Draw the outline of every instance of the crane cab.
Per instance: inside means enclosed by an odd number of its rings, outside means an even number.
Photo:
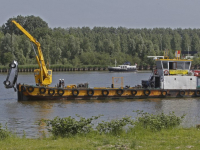
[[[50,85],[52,82],[52,70],[46,70],[48,71],[47,75],[48,73],[48,77],[46,78],[44,78],[43,74],[42,76],[42,71],[39,69],[35,69],[34,72],[34,74],[36,85],[45,86]],[[40,78],[43,77],[42,79]]]

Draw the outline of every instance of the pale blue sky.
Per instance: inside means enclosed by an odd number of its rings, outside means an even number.
[[[120,26],[130,28],[150,28],[161,27],[168,28],[166,27],[175,28],[200,28],[200,0],[0,0],[0,26],[4,24],[9,18],[18,16],[19,15],[26,16],[30,15],[39,16],[45,21],[46,21],[51,28],[58,27],[66,28],[69,27],[80,27],[87,26],[91,27],[97,26],[114,27],[118,27]]]

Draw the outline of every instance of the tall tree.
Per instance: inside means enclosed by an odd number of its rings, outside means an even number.
[[[71,53],[71,57],[69,58],[74,59],[76,55],[80,53],[80,44],[79,40],[72,35],[70,35],[68,40],[67,43],[67,48],[70,52]]]
[[[193,34],[191,43],[191,47],[193,51],[198,51],[199,53],[200,49],[200,39],[197,34]]]
[[[181,36],[176,32],[175,32],[172,38],[171,45],[173,47],[170,47],[174,50],[181,50]]]
[[[186,33],[184,33],[182,39],[181,51],[182,50],[186,51],[186,50],[190,49],[191,42],[190,39],[189,35]]]
[[[9,18],[7,22],[2,26],[2,30],[4,34],[8,33],[11,34],[13,33],[17,35],[22,34],[20,35],[24,34],[13,24],[12,23],[12,22],[10,21],[15,20],[22,26],[30,33],[32,34],[35,29],[38,28],[48,28],[48,24],[39,17],[36,17],[32,15],[33,16],[28,16],[24,17],[20,15],[19,16],[11,18]]]

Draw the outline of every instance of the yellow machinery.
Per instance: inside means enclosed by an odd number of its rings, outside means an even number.
[[[35,69],[34,72],[35,80],[36,84],[39,84],[41,86],[47,86],[51,84],[52,82],[52,70],[47,70],[44,60],[44,59],[41,49],[40,43],[25,30],[20,24],[13,20],[12,19],[12,23],[14,23],[17,27],[19,29],[30,39],[30,41],[34,43],[37,47],[38,51],[38,56],[36,53],[34,47],[33,47],[36,57],[36,59],[38,63],[40,69]]]

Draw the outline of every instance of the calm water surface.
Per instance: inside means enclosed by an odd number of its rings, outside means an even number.
[[[11,131],[15,131],[19,135],[23,135],[23,131],[27,132],[26,133],[27,137],[38,137],[41,131],[45,128],[38,126],[37,122],[41,119],[52,119],[57,116],[62,117],[67,117],[69,116],[76,117],[76,113],[84,117],[88,118],[92,116],[104,115],[97,121],[117,119],[128,116],[136,117],[136,114],[131,111],[136,110],[143,110],[146,112],[153,113],[155,114],[161,112],[167,113],[173,111],[174,111],[177,116],[186,115],[185,119],[182,125],[186,127],[194,126],[200,123],[200,98],[174,99],[153,99],[143,100],[139,99],[133,100],[102,100],[104,101],[96,100],[71,100],[49,101],[42,101],[20,102],[17,101],[17,93],[12,89],[5,89],[3,83],[6,78],[7,74],[2,73],[0,76],[0,121],[4,126],[6,122],[8,127]],[[53,72],[53,81],[52,86],[55,86],[58,82],[59,79],[65,79],[65,84],[89,83],[89,87],[110,87],[112,82],[112,77],[124,77],[124,85],[134,86],[138,84],[141,84],[141,80],[145,80],[149,78],[151,72],[123,73],[110,73],[105,71],[99,72],[91,72]],[[33,73],[19,73],[18,79],[18,83],[24,83],[34,85],[34,78]]]

